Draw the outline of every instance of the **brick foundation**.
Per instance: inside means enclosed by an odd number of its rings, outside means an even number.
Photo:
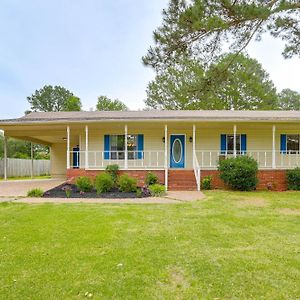
[[[269,185],[272,187],[272,190],[279,191],[283,191],[287,190],[286,174],[286,170],[259,170],[258,175],[259,182],[256,190],[267,190]],[[144,185],[144,181],[146,174],[150,171],[156,174],[159,178],[160,183],[164,185],[164,170],[121,170],[118,174],[122,174],[126,173],[133,177],[137,178],[139,187],[140,186]],[[104,171],[95,170],[73,169],[68,169],[67,172],[67,178],[70,182],[74,182],[77,177],[82,176],[88,176],[95,179],[95,176]],[[216,170],[201,170],[201,178],[208,176],[213,176],[212,185],[214,189],[226,189],[224,183],[219,177],[219,172]]]
[[[279,191],[283,191],[287,190],[286,174],[286,170],[259,170],[258,173],[258,178],[259,182],[257,188],[257,190],[267,190],[269,185],[270,186],[272,190]],[[219,171],[215,170],[202,170],[201,173],[201,178],[208,176],[212,176],[212,184],[214,189],[226,189],[226,187],[224,183],[219,177]]]
[[[144,184],[144,180],[147,173],[151,171],[153,173],[157,175],[161,184],[164,184],[164,178],[165,180],[164,174],[164,170],[121,170],[118,172],[120,176],[121,175],[125,173],[137,179],[138,180],[138,184],[139,186],[143,186]],[[99,174],[105,171],[94,170],[74,169],[68,169],[67,172],[67,180],[73,183],[74,183],[77,177],[82,176],[87,176],[92,178],[93,179]]]

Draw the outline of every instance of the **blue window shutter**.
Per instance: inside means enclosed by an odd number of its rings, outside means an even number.
[[[287,142],[287,138],[286,134],[281,134],[280,143],[280,149],[281,153],[285,154],[287,150],[287,145],[286,147]]]
[[[137,138],[137,144],[138,156],[137,154],[138,159],[142,159],[143,158],[144,144],[144,136],[143,134],[139,134]]]
[[[227,141],[226,134],[221,134],[221,154],[225,154],[227,149],[227,144],[226,139]]]
[[[110,158],[110,135],[104,135],[104,159],[107,160]]]
[[[246,134],[241,134],[241,150],[242,154],[245,154],[247,150],[247,138]]]

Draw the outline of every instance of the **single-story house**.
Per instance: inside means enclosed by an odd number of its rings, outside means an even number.
[[[149,170],[157,173],[162,183],[169,189],[193,190],[200,189],[200,179],[212,174],[214,187],[222,187],[222,183],[218,176],[217,166],[220,158],[242,155],[248,155],[253,157],[257,160],[259,167],[259,188],[265,188],[271,183],[279,190],[286,189],[285,174],[286,170],[300,165],[300,112],[295,111],[163,111],[149,110],[151,111],[137,111],[115,112],[110,111],[74,112],[34,112],[20,118],[4,120],[0,120],[0,128],[4,131],[6,139],[11,137],[51,146],[51,175],[72,179],[82,175],[94,176],[110,164],[118,164],[121,171],[136,177],[141,181]]]

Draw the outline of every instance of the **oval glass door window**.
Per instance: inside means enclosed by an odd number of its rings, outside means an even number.
[[[177,139],[174,140],[172,148],[173,158],[173,159],[175,163],[179,163],[182,159],[182,144],[181,140],[177,138]]]

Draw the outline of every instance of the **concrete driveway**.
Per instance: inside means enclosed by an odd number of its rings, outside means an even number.
[[[28,191],[31,189],[36,188],[40,188],[44,191],[46,191],[59,185],[65,182],[65,180],[59,179],[35,179],[31,180],[16,180],[0,181],[0,197],[13,197],[26,196]]]

